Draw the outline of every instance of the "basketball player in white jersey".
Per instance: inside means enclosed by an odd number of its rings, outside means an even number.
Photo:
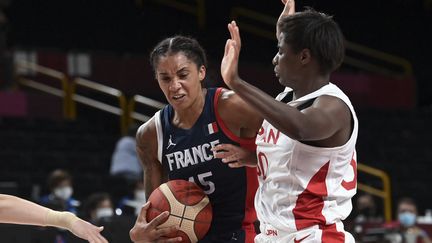
[[[278,51],[273,60],[275,74],[281,84],[285,86],[285,90],[274,99],[265,93],[240,78],[237,69],[241,42],[238,28],[235,22],[231,22],[228,26],[231,36],[227,41],[223,60],[221,66],[221,72],[225,83],[264,117],[264,121],[256,139],[259,186],[255,199],[255,205],[260,225],[261,233],[255,238],[255,242],[329,242],[333,243],[344,242],[354,242],[352,235],[344,231],[342,220],[348,216],[352,208],[351,199],[356,192],[356,157],[355,146],[358,129],[358,124],[355,112],[348,97],[337,87],[330,82],[330,74],[342,63],[344,56],[344,39],[340,29],[330,16],[311,10],[289,14],[294,2],[286,2],[284,10],[277,24]],[[218,145],[215,150],[226,150],[218,155],[225,163],[240,160],[232,165],[239,166],[247,153],[231,145]]]

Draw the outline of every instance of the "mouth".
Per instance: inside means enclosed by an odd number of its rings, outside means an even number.
[[[185,97],[187,95],[183,94],[178,94],[180,95],[176,95],[172,96],[172,99],[175,100],[179,100]]]
[[[279,73],[277,67],[275,67],[274,70],[275,76],[279,78]]]

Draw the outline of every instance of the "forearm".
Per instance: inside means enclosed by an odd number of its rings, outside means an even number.
[[[240,79],[231,87],[242,99],[252,107],[257,110],[258,113],[280,131],[293,138],[297,138],[302,137],[300,133],[302,124],[307,122],[304,116],[301,112],[294,108],[276,100],[256,87]]]
[[[57,212],[29,201],[17,197],[6,195],[0,195],[0,222],[4,223],[23,224],[35,225],[44,226],[52,226],[70,229],[70,225],[78,219],[77,217],[70,213],[66,212]]]

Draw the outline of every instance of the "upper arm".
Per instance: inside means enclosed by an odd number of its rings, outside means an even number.
[[[136,147],[138,156],[143,167],[144,175],[144,180],[145,190],[148,198],[152,191],[165,181],[166,176],[164,174],[161,162],[157,158],[158,145],[156,129],[156,126],[154,121],[155,117],[154,117],[140,127],[137,132],[136,139],[137,143]]]
[[[309,141],[325,140],[333,137],[339,133],[346,133],[341,135],[346,139],[339,138],[346,141],[349,136],[344,136],[351,131],[351,113],[347,105],[340,99],[336,97],[324,95],[317,98],[311,107],[302,110],[298,124],[298,140]]]
[[[238,95],[234,91],[228,90],[223,90],[219,98],[218,112],[221,118],[231,131],[242,137],[251,137],[255,136],[262,124],[263,119],[261,115],[253,108],[248,104]]]

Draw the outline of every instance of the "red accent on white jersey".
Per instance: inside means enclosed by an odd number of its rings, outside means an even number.
[[[352,114],[354,127],[350,138],[343,146],[327,148],[310,146],[292,139],[279,131],[268,122],[264,121],[262,127],[256,139],[258,161],[259,181],[260,185],[255,198],[255,204],[258,217],[261,222],[272,225],[275,229],[289,233],[314,225],[329,225],[340,222],[348,216],[352,209],[351,198],[356,194],[356,156],[355,147],[358,130],[358,121],[354,110],[348,97],[336,86],[330,83],[318,90],[287,104],[295,107],[311,99],[324,95],[333,96],[342,100],[349,108]],[[280,100],[292,89],[288,88],[275,99]]]

